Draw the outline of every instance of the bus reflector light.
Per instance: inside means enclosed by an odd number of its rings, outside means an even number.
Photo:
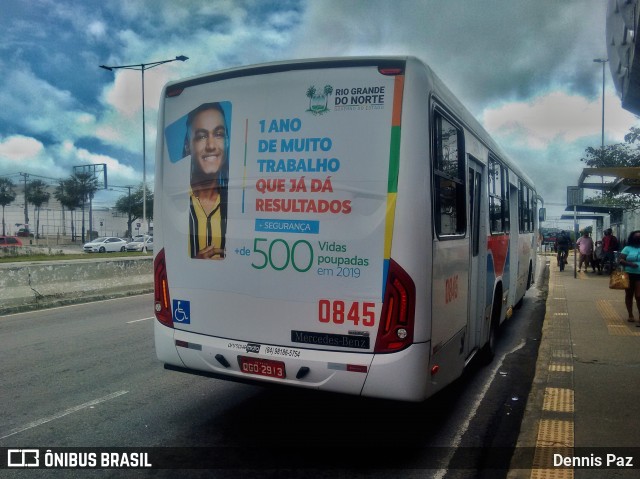
[[[378,70],[382,75],[389,76],[394,76],[403,74],[403,70],[402,68],[394,67],[379,67]]]
[[[169,288],[167,276],[165,257],[165,252],[163,247],[158,253],[154,259],[154,299],[156,318],[162,324],[173,329],[173,320],[170,302]]]
[[[176,97],[182,94],[184,90],[183,88],[174,88],[166,91],[166,96],[171,98],[173,97]]]
[[[438,373],[440,368],[439,365],[434,365],[431,369],[431,375],[433,376]]]
[[[352,372],[367,373],[368,369],[367,366],[361,365],[347,364],[347,371]]]

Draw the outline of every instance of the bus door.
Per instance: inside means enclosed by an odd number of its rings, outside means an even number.
[[[483,309],[481,303],[484,296],[484,281],[486,275],[481,273],[486,262],[482,253],[483,245],[481,238],[486,235],[486,226],[482,224],[483,200],[486,186],[483,186],[483,176],[484,166],[469,154],[468,159],[468,176],[469,226],[470,244],[469,265],[468,305],[467,336],[467,354],[471,353],[473,349],[481,345],[482,321]]]

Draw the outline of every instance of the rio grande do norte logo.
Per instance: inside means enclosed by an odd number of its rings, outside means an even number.
[[[309,100],[309,108],[305,111],[307,111],[314,115],[321,115],[330,111],[328,104],[329,98],[333,93],[333,87],[330,85],[325,85],[322,90],[318,90],[316,86],[312,85],[306,90],[306,96]]]

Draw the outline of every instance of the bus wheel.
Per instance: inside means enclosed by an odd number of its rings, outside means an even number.
[[[481,353],[484,364],[490,364],[495,356],[495,349],[498,335],[499,319],[501,308],[501,294],[496,290],[492,308],[491,323],[488,341],[483,347]]]
[[[483,363],[488,364],[492,362],[495,356],[495,344],[497,340],[497,330],[496,326],[492,323],[488,341],[484,346],[481,353]]]

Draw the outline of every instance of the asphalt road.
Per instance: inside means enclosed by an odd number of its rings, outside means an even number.
[[[179,468],[180,461],[195,461],[211,469],[180,471],[180,477],[364,477],[423,478],[504,477],[506,471],[492,470],[486,447],[498,455],[497,460],[507,459],[515,444],[534,371],[544,311],[544,297],[535,286],[528,292],[522,308],[503,327],[496,357],[487,367],[475,363],[461,379],[423,404],[398,403],[287,389],[270,389],[165,371],[154,355],[151,294],[133,297],[0,317],[0,405],[0,448],[97,448],[101,447],[168,448],[155,451],[155,462]],[[177,477],[177,470],[62,470],[0,470],[2,477]]]

